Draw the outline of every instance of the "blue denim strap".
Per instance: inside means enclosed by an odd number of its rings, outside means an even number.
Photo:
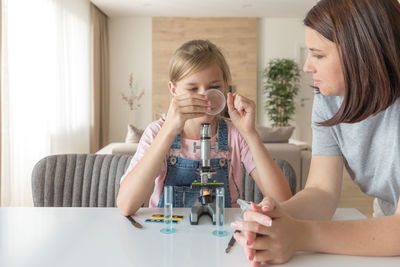
[[[218,142],[218,146],[219,150],[227,151],[229,150],[228,145],[228,132],[227,125],[224,119],[220,118],[219,120],[218,127],[217,138]]]
[[[181,149],[181,134],[178,134],[175,138],[171,146],[169,147],[172,149]]]

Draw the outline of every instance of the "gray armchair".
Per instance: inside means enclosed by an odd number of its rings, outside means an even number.
[[[32,190],[34,206],[37,207],[115,207],[120,179],[129,165],[132,155],[120,154],[101,155],[97,154],[68,154],[66,155],[54,155],[43,158],[35,165],[32,174]],[[251,178],[244,171],[243,176],[243,191],[245,199],[251,201],[258,202],[263,198],[261,193]],[[286,161],[276,160],[277,163],[283,171],[287,178],[293,194],[296,188],[296,176],[292,167]]]
[[[120,178],[129,165],[131,159],[131,155],[107,155],[85,154],[70,154],[68,155],[54,155],[46,157],[39,161],[33,169],[32,176],[32,190],[34,206],[39,207],[116,207],[115,201],[118,191]]]

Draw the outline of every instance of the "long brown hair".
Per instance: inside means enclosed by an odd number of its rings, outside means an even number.
[[[338,46],[345,84],[345,93],[342,105],[333,117],[319,124],[325,126],[332,126],[341,123],[353,123],[361,121],[372,115],[384,110],[394,103],[400,96],[400,3],[396,0],[321,0],[309,11],[304,21],[305,26],[310,27]]]

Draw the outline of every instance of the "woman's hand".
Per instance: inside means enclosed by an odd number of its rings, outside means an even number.
[[[199,94],[195,93],[188,93],[180,95],[176,95],[172,98],[165,121],[164,125],[170,129],[175,135],[181,132],[187,120],[203,116],[206,112],[211,110],[211,105],[206,95]]]
[[[227,101],[228,111],[231,119],[234,125],[242,134],[251,132],[255,130],[255,119],[256,107],[255,103],[251,100],[244,97],[236,94],[228,93],[227,96]]]
[[[236,233],[234,237],[240,245],[242,245],[249,260],[252,261],[252,266],[259,266],[260,263],[265,262],[272,264],[279,264],[287,262],[293,256],[296,251],[304,249],[308,230],[306,222],[294,219],[286,214],[278,206],[272,198],[266,198],[257,206],[252,203],[252,209],[244,213],[244,221],[236,221],[231,225],[236,229],[241,230],[244,234]]]

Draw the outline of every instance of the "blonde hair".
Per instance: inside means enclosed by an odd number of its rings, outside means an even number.
[[[169,78],[171,82],[175,83],[185,78],[214,64],[220,67],[225,84],[224,92],[231,82],[231,76],[228,64],[219,48],[214,44],[208,40],[192,40],[183,44],[176,50],[169,63]]]

